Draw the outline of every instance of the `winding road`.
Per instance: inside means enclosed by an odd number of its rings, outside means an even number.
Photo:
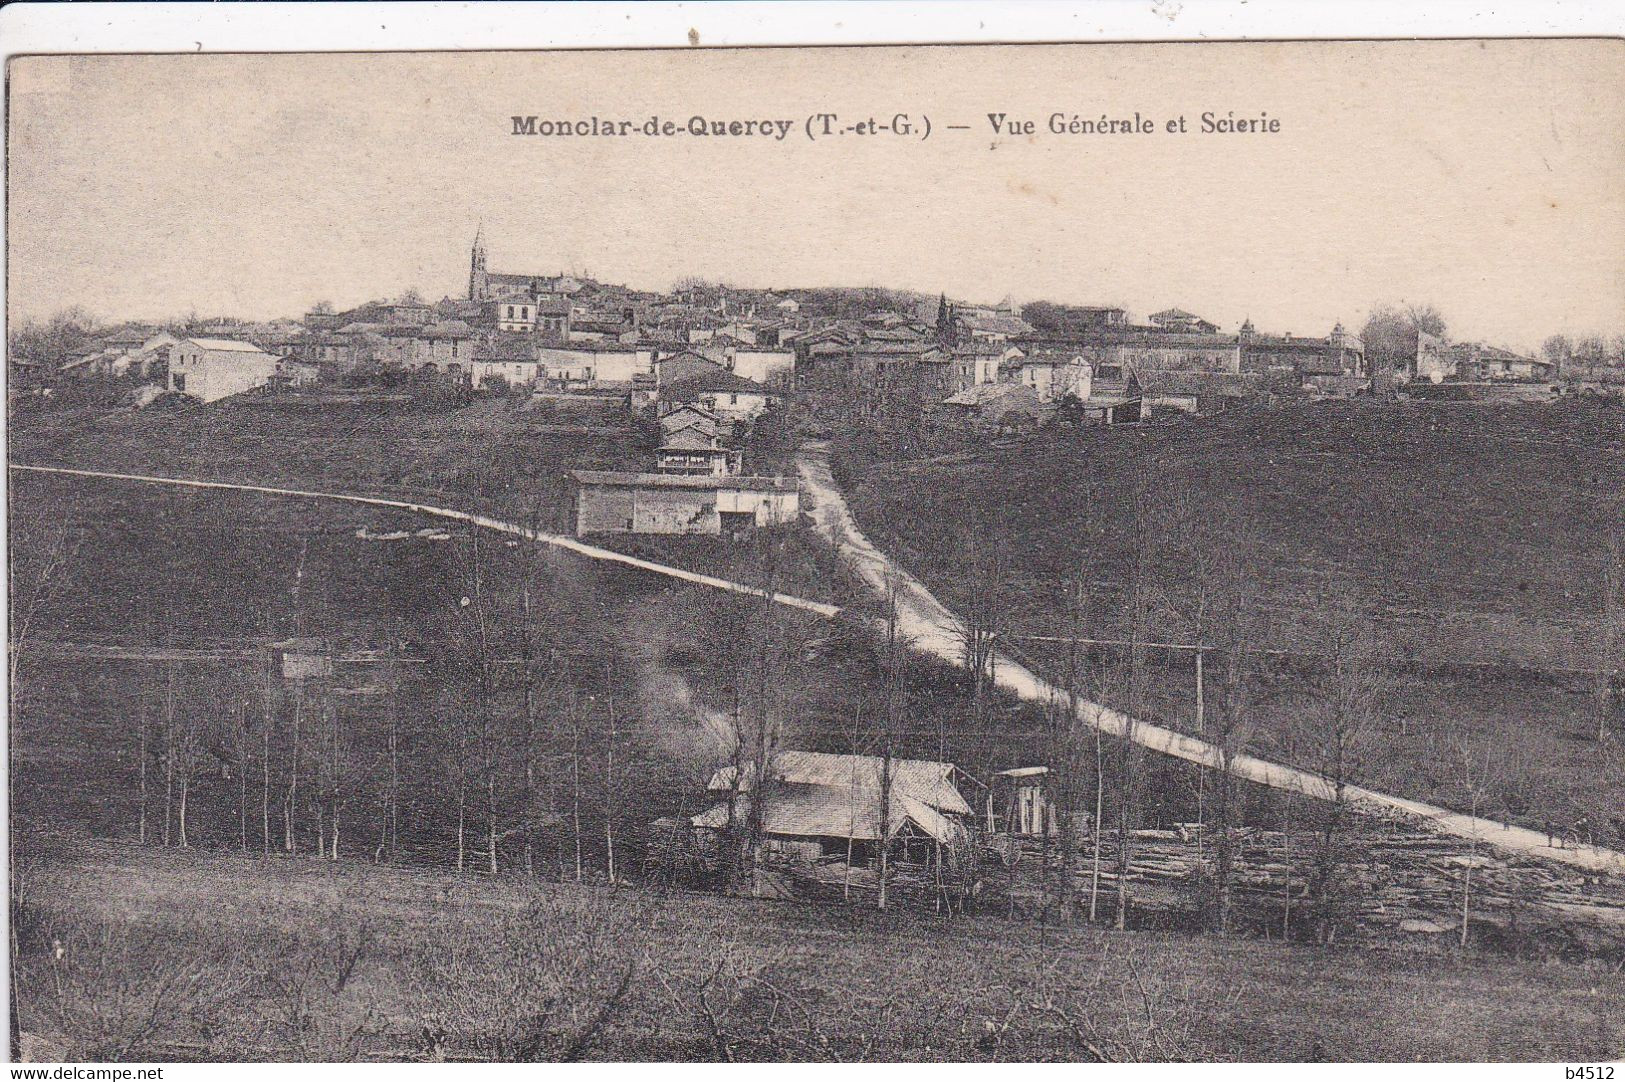
[[[825,443],[805,443],[798,459],[804,505],[811,500],[811,514],[820,532],[846,556],[850,564],[871,588],[883,595],[889,576],[897,585],[899,627],[915,649],[958,665],[963,661],[966,638],[965,626],[927,588],[873,545],[858,527],[830,470]],[[1625,876],[1625,854],[1598,847],[1559,847],[1548,843],[1547,835],[1519,827],[1510,827],[1413,800],[1349,785],[1344,792],[1351,802],[1411,816],[1436,830],[1508,852],[1538,857],[1598,872]],[[1111,735],[1125,737],[1154,751],[1215,768],[1220,763],[1218,747],[1187,734],[1139,720],[1094,702],[1083,702],[1078,709],[1080,720]],[[1330,784],[1317,774],[1241,754],[1231,759],[1231,771],[1248,781],[1329,801],[1333,795]],[[1000,654],[995,662],[995,683],[1025,700],[1044,703],[1064,701],[1066,695],[1015,660]]]
[[[915,649],[958,665],[962,660],[965,637],[964,625],[919,582],[877,549],[859,530],[830,471],[824,444],[806,444],[798,458],[798,469],[815,524],[873,590],[884,593],[888,577],[899,584],[899,623]],[[299,489],[55,467],[12,464],[9,470],[121,482],[252,493],[291,498],[326,500],[393,509],[468,524],[573,553],[595,561],[612,563],[715,589],[758,597],[764,594],[759,588],[603,549],[566,536],[541,532],[485,515],[406,500]],[[1353,802],[1404,813],[1440,831],[1508,852],[1538,857],[1594,872],[1625,876],[1625,854],[1598,847],[1558,847],[1547,843],[1546,836],[1521,827],[1509,827],[1400,797],[1350,785],[1345,791]],[[1216,746],[1176,731],[1137,720],[1097,703],[1080,703],[1079,719],[1111,735],[1124,736],[1154,751],[1213,767],[1219,762]],[[1236,756],[1230,769],[1249,781],[1322,799],[1331,799],[1330,785],[1316,774],[1249,756]],[[1015,660],[1000,655],[996,662],[995,683],[1025,700],[1050,703],[1064,695]],[[774,592],[773,602],[826,618],[835,618],[843,611],[835,605]]]

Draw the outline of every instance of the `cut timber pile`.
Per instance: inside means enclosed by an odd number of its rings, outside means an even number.
[[[1363,817],[1340,842],[1340,935],[1389,939],[1398,934],[1460,933],[1466,896],[1470,935],[1529,935],[1593,949],[1625,949],[1625,881],[1528,859],[1515,859],[1395,820]],[[1244,828],[1233,831],[1232,909],[1235,926],[1279,934],[1284,927],[1305,930],[1316,909],[1312,889],[1317,839],[1310,834]],[[1127,877],[1134,910],[1145,917],[1186,915],[1194,919],[1210,904],[1215,840],[1191,826],[1177,831],[1134,831]],[[1037,904],[1044,893],[1042,869],[1048,856],[1050,894],[1057,892],[1064,858],[1059,838],[1025,837],[1015,867],[1006,869],[991,861],[984,877],[992,891],[1007,894],[1013,911]],[[1101,842],[1100,905],[1111,913],[1115,906],[1117,847],[1109,830]],[[1086,906],[1094,871],[1093,846],[1087,838],[1070,863],[1077,898]]]

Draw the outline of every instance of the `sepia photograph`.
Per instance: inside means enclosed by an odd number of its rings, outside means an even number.
[[[1532,1063],[1605,1082],[1625,1055],[1625,37],[711,47],[700,11],[681,48],[12,54],[5,71],[9,1060],[76,1064],[657,1062]]]

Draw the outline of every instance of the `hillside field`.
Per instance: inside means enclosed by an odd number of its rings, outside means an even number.
[[[1367,769],[1374,786],[1453,807],[1467,807],[1461,747],[1494,748],[1499,775],[1490,811],[1540,827],[1584,824],[1604,844],[1625,845],[1625,735],[1598,743],[1593,705],[1595,655],[1602,559],[1608,531],[1625,531],[1625,410],[1610,405],[1492,406],[1325,402],[1117,429],[1051,427],[1029,438],[933,457],[879,461],[861,439],[837,449],[836,468],[863,531],[959,612],[973,603],[969,541],[1002,559],[1009,634],[1026,657],[1055,669],[1055,650],[1019,637],[1065,633],[1061,585],[1082,566],[1090,588],[1096,637],[1123,636],[1123,590],[1130,563],[1137,476],[1154,506],[1191,492],[1196,516],[1221,525],[1241,523],[1255,532],[1254,565],[1269,619],[1266,646],[1314,654],[1320,608],[1329,592],[1352,589],[1364,600],[1392,671]],[[1254,748],[1290,758],[1289,730],[1306,703],[1302,683],[1286,672],[1258,702]],[[1195,728],[1190,662],[1155,656],[1157,720]],[[1152,630],[1158,639],[1189,642],[1190,626],[1173,617]],[[1178,602],[1189,582],[1158,582],[1154,586]]]
[[[681,893],[663,895],[341,863],[168,852],[52,836],[23,848],[18,1011],[31,1048],[70,1059],[450,1059],[1077,1060],[1606,1061],[1625,1053],[1625,978],[1599,967],[1525,963],[1440,950],[1355,951],[1141,932],[1115,932],[914,913],[890,915]]]

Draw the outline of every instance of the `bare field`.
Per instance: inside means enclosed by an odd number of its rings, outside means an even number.
[[[1617,972],[1430,951],[1351,951],[1163,934],[1060,928],[987,919],[875,914],[689,894],[665,895],[324,862],[167,852],[56,838],[26,864],[20,1008],[23,1031],[70,1058],[686,1059],[1161,1060],[1608,1060],[1625,1051],[1625,989]],[[125,977],[117,988],[96,979],[111,967]],[[206,992],[175,977],[199,972]]]

